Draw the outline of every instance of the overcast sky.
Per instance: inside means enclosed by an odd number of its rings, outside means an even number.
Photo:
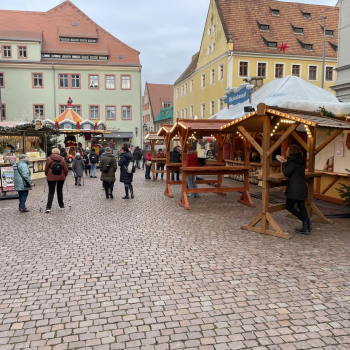
[[[117,38],[133,48],[141,52],[140,59],[143,67],[142,80],[144,85],[146,81],[152,83],[173,84],[190,63],[192,55],[198,51],[200,45],[209,4],[211,0],[179,0],[175,1],[167,0],[101,0],[97,1],[89,0],[72,0],[72,2],[94,21]],[[31,11],[46,11],[62,2],[61,0],[19,0],[9,1],[1,0],[0,9]],[[295,2],[334,6],[338,0],[295,0]]]

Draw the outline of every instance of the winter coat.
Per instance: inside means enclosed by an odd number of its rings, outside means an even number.
[[[99,151],[99,156],[100,156],[105,153],[105,147],[101,147]]]
[[[125,184],[131,184],[133,180],[133,176],[132,172],[131,174],[127,172],[127,167],[129,163],[132,159],[133,158],[130,152],[124,152],[126,153],[122,153],[118,162],[118,164],[120,168],[120,182],[124,183]]]
[[[101,156],[99,166],[101,173],[100,179],[101,181],[110,182],[116,182],[115,173],[117,169],[117,159],[112,153],[106,152]],[[113,158],[113,160],[111,166],[108,173],[105,173],[101,170],[110,163]]]
[[[142,159],[142,153],[140,149],[141,148],[136,148],[133,154],[133,156],[134,160],[138,160]]]
[[[92,151],[91,153],[90,151],[90,157],[89,155],[90,163],[93,164],[98,163],[99,161],[99,155],[97,155],[97,153]]]
[[[67,156],[67,153],[65,149],[63,148],[61,148],[60,152],[61,158],[62,156],[65,160]]]
[[[187,155],[187,167],[197,167],[198,165],[198,159],[197,152],[195,151],[191,152]]]
[[[30,184],[32,183],[31,177],[31,173],[28,164],[30,163],[22,158],[18,163],[13,165],[14,175],[14,187],[15,191],[22,191],[29,190],[32,188],[30,187],[25,187],[24,183],[23,178]]]
[[[166,158],[166,155],[162,152],[158,151],[156,155],[156,158]],[[156,163],[157,166],[159,166],[165,163],[163,162],[159,162],[161,163]]]
[[[288,182],[285,194],[286,194],[287,198],[295,200],[308,200],[308,191],[306,182],[305,177],[305,163],[304,159],[301,154],[295,154],[288,157],[287,162],[282,164],[282,169],[285,176],[288,177]]]
[[[148,166],[147,163],[147,161],[151,161],[152,159],[152,158],[151,154],[147,152],[145,156],[146,161],[145,159],[145,165]]]
[[[177,151],[173,151],[171,154],[171,163],[181,163],[181,153],[176,150]]]
[[[84,154],[84,162],[85,166],[91,166],[90,157],[90,153],[88,152]]]
[[[58,154],[51,154],[51,156],[47,158],[45,168],[45,174],[47,177],[47,181],[58,181],[65,180],[67,175],[68,175],[68,170],[67,165],[63,157]],[[60,175],[56,175],[52,174],[52,171],[51,166],[53,165],[54,161],[59,162],[61,163],[62,167],[62,171]]]
[[[79,154],[78,156],[76,156],[72,164],[72,170],[75,172],[76,176],[80,177],[83,176],[84,168],[85,170],[85,165],[83,160]]]

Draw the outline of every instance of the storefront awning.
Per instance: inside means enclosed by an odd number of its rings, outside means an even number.
[[[105,135],[105,138],[117,139],[120,138],[132,138],[133,136],[133,132],[111,132],[111,134],[107,135]]]

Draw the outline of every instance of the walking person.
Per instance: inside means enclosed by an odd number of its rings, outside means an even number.
[[[67,158],[67,153],[64,147],[61,147],[59,154],[62,156],[60,157],[63,157],[66,162]]]
[[[142,158],[142,154],[141,150],[139,146],[138,145],[135,149],[134,153],[133,154],[133,158],[136,163],[137,170],[138,169],[140,169],[140,161]]]
[[[101,157],[104,152],[105,154],[106,146],[108,146],[104,143],[100,149],[99,152],[98,156]]]
[[[97,178],[96,174],[97,164],[99,161],[99,155],[95,152],[95,148],[92,148],[90,153],[89,158],[91,166],[91,170],[90,175],[91,178]]]
[[[106,147],[104,152],[101,157],[99,165],[101,173],[100,179],[102,182],[103,187],[105,191],[106,197],[106,199],[111,198],[113,199],[113,194],[114,184],[115,180],[116,182],[115,173],[117,169],[117,160],[115,156],[114,156],[110,147]]]
[[[180,146],[177,146],[173,148],[173,152],[171,152],[171,157],[170,162],[173,163],[181,163],[182,159],[182,157],[180,151]],[[176,173],[176,181],[180,181],[180,170],[173,170],[171,174],[171,181],[175,181],[174,177]]]
[[[134,198],[133,185],[132,186],[133,177],[133,173],[128,173],[127,170],[129,163],[129,162],[133,161],[133,158],[127,147],[123,147],[120,151],[120,158],[118,162],[118,163],[120,170],[120,182],[124,183],[125,195],[122,199],[129,199],[129,189],[131,198]]]
[[[187,167],[198,167],[198,156],[196,151],[193,147],[189,147],[188,149],[187,158]],[[196,176],[194,175],[188,175],[187,178],[187,184],[188,188],[194,189],[192,188],[197,188],[196,180]],[[200,197],[198,193],[191,193],[186,196],[191,197],[199,198]]]
[[[150,151],[147,151],[145,157],[145,164],[146,168],[145,173],[145,178],[146,180],[150,180],[151,179],[150,174],[152,164],[151,159],[152,161],[152,157]]]
[[[146,145],[145,148],[142,152],[142,170],[144,170],[146,160],[146,156],[147,152]]]
[[[287,160],[279,156],[275,157],[282,163],[283,174],[288,177],[288,181],[285,193],[287,197],[286,204],[286,209],[295,216],[302,222],[302,228],[294,230],[296,232],[302,234],[309,235],[311,231],[311,223],[305,206],[305,202],[308,198],[308,190],[305,178],[305,162],[300,149],[297,145],[291,145],[287,148],[286,155]],[[298,210],[293,206],[297,204]]]
[[[81,154],[79,153],[77,153],[75,158],[72,164],[72,170],[74,173],[75,181],[75,185],[77,186],[81,186],[81,178],[83,175],[85,167],[85,163],[83,159],[81,158]]]
[[[90,154],[90,149],[88,148],[86,148],[84,153],[83,158],[85,166],[85,175],[87,176],[91,176],[91,171]]]
[[[63,210],[65,208],[63,200],[63,188],[64,182],[68,173],[68,169],[66,163],[64,159],[60,154],[59,148],[52,149],[52,154],[48,157],[46,161],[45,172],[47,179],[49,191],[48,195],[48,199],[45,212],[48,213],[51,211],[52,204],[55,192],[56,187],[57,185],[57,195],[59,207]]]
[[[28,156],[25,154],[21,154],[19,157],[19,162],[13,165],[14,175],[14,187],[15,191],[18,191],[19,197],[19,211],[23,213],[30,211],[26,207],[26,202],[29,192],[34,185],[33,181],[31,179],[31,174],[28,164],[29,166]]]
[[[163,151],[162,149],[159,149],[157,153],[156,154],[156,158],[166,158],[166,156]],[[161,163],[156,163],[156,166],[157,170],[165,171],[164,170],[165,163],[163,162],[159,162]],[[161,173],[161,180],[163,180],[164,173]],[[158,179],[158,173],[156,173],[156,179]]]

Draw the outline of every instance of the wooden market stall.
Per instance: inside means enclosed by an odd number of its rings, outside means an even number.
[[[270,164],[274,153],[288,138],[292,136],[308,154],[308,168],[306,172],[306,179],[308,186],[308,198],[306,205],[310,218],[313,212],[316,216],[314,220],[318,222],[326,223],[330,223],[319,210],[313,202],[314,186],[315,178],[322,176],[322,172],[315,172],[315,156],[335,138],[340,133],[344,130],[350,130],[350,124],[333,118],[324,117],[319,113],[308,112],[267,106],[262,103],[258,105],[257,111],[248,114],[238,119],[231,121],[223,126],[222,130],[228,132],[235,132],[239,131],[255,148],[260,154],[262,161],[262,206],[261,213],[247,225],[241,228],[260,233],[268,234],[284,238],[290,238],[289,233],[284,232],[272,216],[272,213],[285,209],[285,204],[271,205],[269,201],[270,188],[283,186],[286,185],[288,179],[284,177],[282,172],[276,173],[272,173]],[[316,128],[334,129],[333,134],[327,138],[323,143],[316,147]],[[308,143],[304,142],[296,132],[297,127],[304,127],[307,133],[309,138]],[[251,135],[256,132],[262,132],[263,136],[263,142],[261,147]],[[278,134],[281,136],[272,144],[271,137]],[[256,227],[258,223],[262,223],[260,227]]]
[[[246,166],[225,166],[223,158],[223,145],[229,133],[221,130],[221,126],[226,123],[230,122],[230,120],[207,120],[185,119],[179,119],[176,124],[172,126],[165,126],[157,133],[164,136],[167,146],[170,145],[170,140],[174,137],[178,136],[182,150],[182,163],[176,164],[170,164],[170,147],[167,147],[167,177],[165,195],[172,197],[170,185],[175,184],[182,184],[181,195],[179,204],[186,209],[191,209],[188,200],[187,195],[191,193],[216,193],[224,196],[228,192],[242,192],[242,195],[238,201],[243,204],[249,206],[254,206],[249,193],[249,173],[250,167]],[[188,146],[193,143],[191,142],[199,137],[203,137],[211,135],[216,140],[218,151],[217,161],[211,163],[203,166],[193,167],[187,167],[187,154]],[[196,180],[197,184],[216,184],[216,187],[212,187],[192,189],[187,188],[187,175],[217,175],[216,179],[212,179]],[[244,182],[243,186],[237,187],[222,187],[222,177],[226,174],[240,174],[244,175]],[[182,181],[170,181],[170,171],[178,169],[182,172]]]
[[[151,149],[151,157],[152,155],[151,163],[152,161],[151,170],[151,181],[155,181],[155,174],[158,173],[166,173],[166,170],[156,170],[156,164],[159,163],[166,163],[166,158],[156,158],[155,155],[155,145],[156,143],[161,141],[161,142],[165,141],[163,136],[158,136],[157,132],[149,132],[145,138],[146,140],[150,141]]]

